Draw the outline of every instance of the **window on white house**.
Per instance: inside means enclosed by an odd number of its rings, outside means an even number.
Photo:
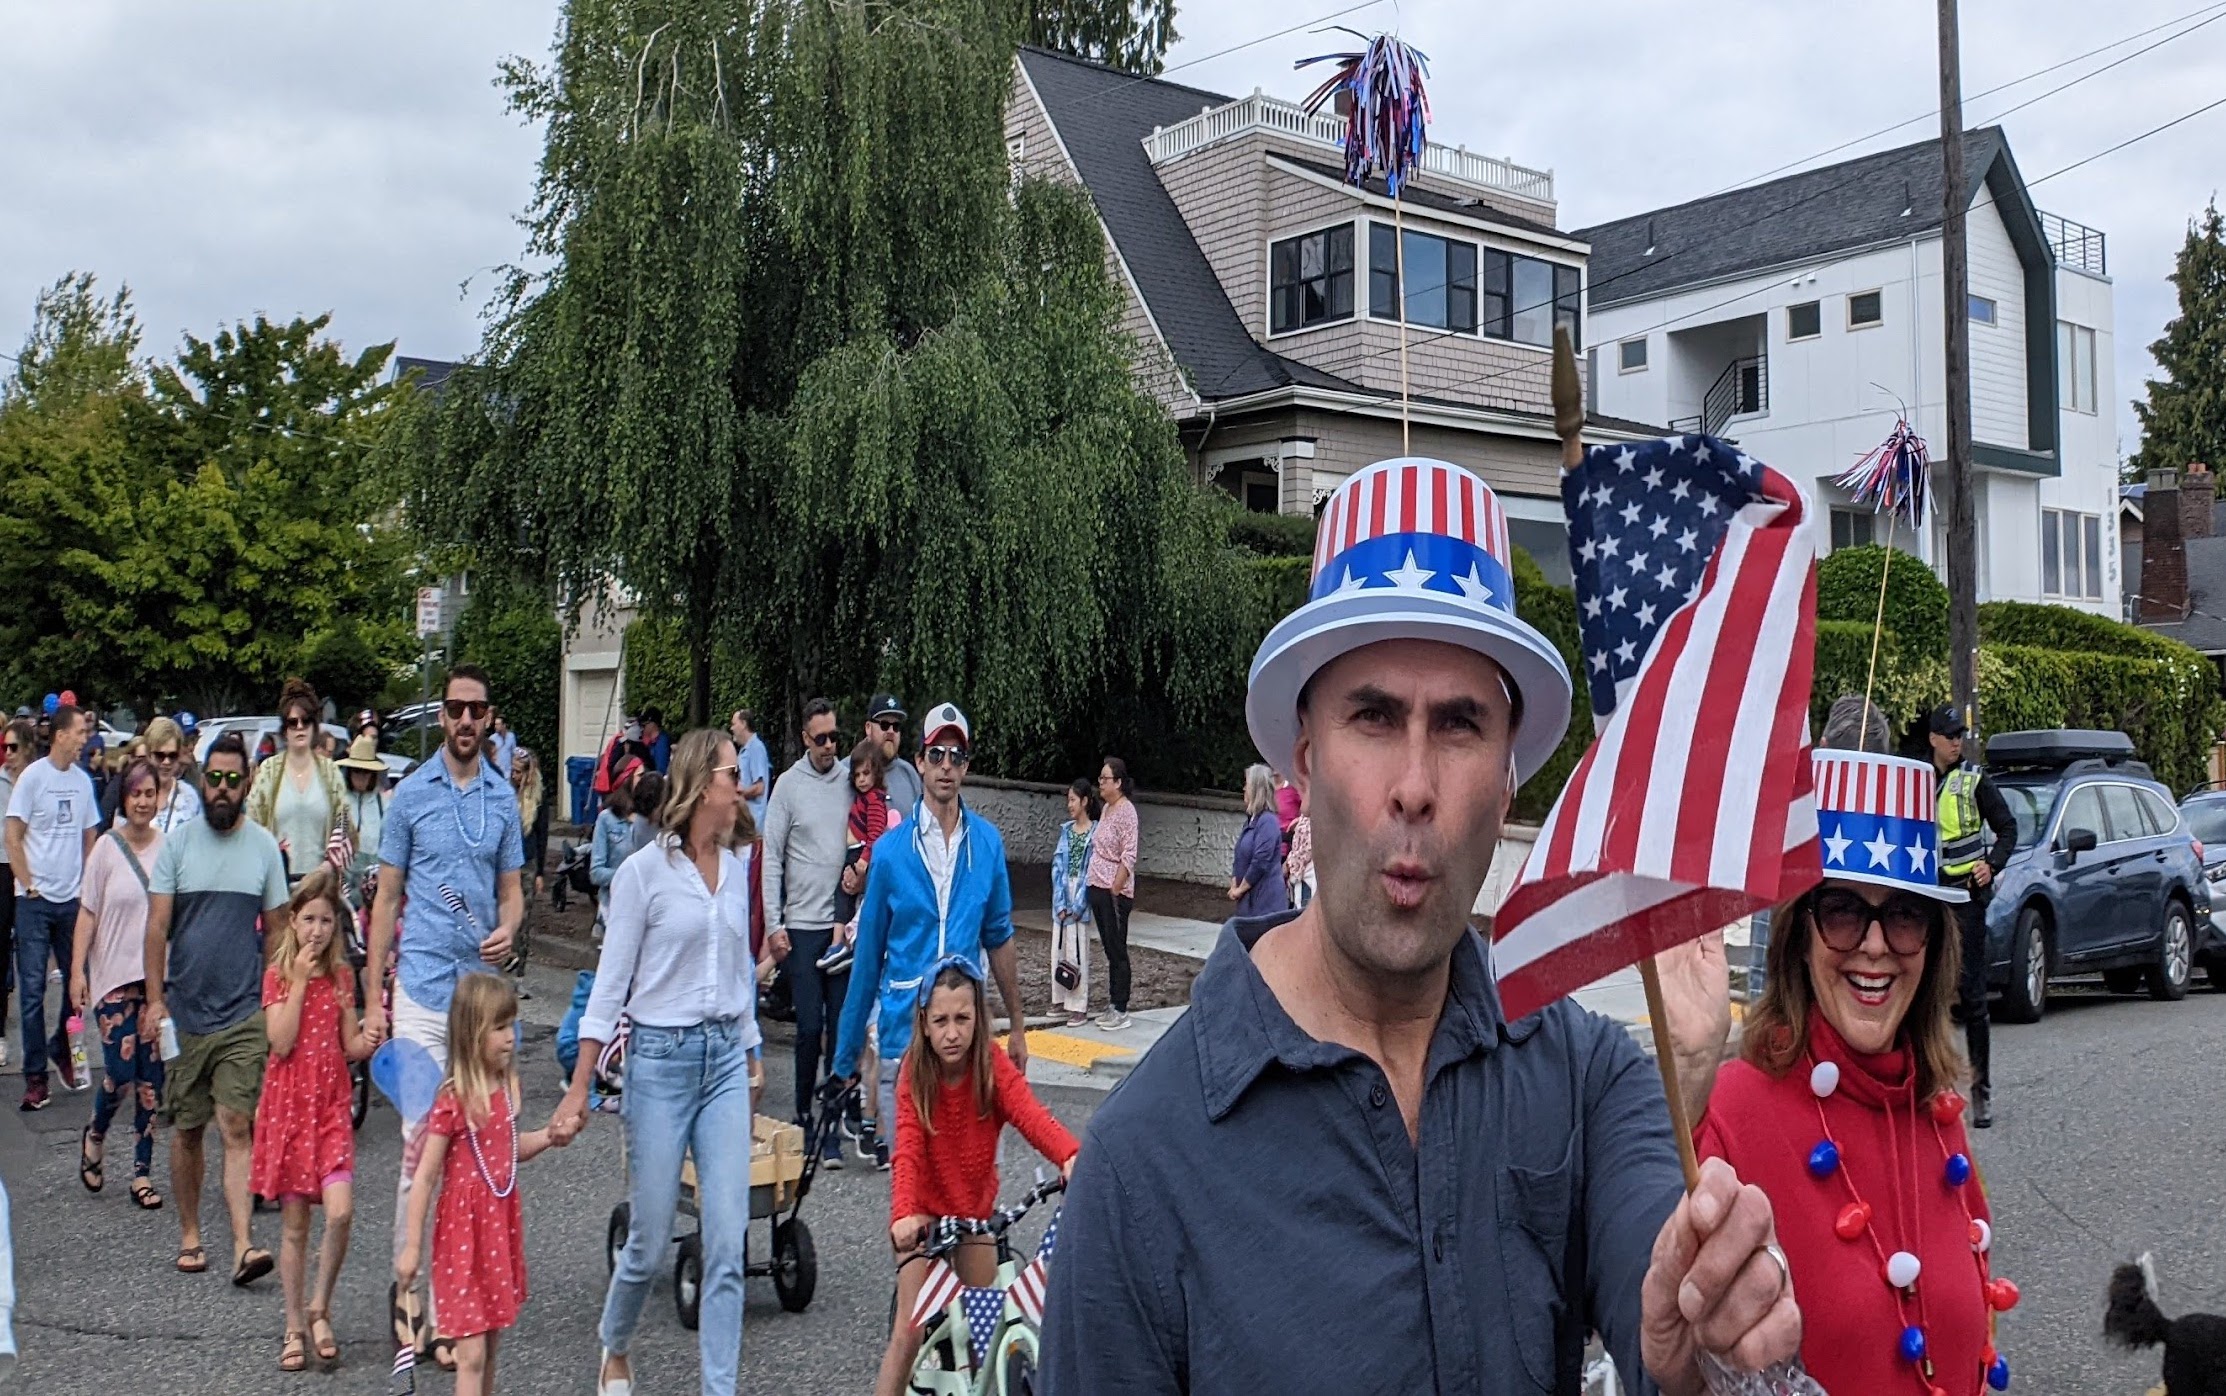
[[[1474,332],[1477,327],[1477,246],[1472,243],[1412,231],[1405,233],[1402,245],[1405,282],[1404,312],[1407,323],[1462,332]],[[1390,224],[1370,223],[1370,315],[1383,319],[1399,319],[1401,259],[1395,249],[1395,230]]]
[[[1619,370],[1623,372],[1631,372],[1643,370],[1648,366],[1648,339],[1642,338],[1623,341],[1618,345],[1619,361]]]
[[[1812,301],[1787,306],[1787,332],[1789,340],[1800,340],[1818,337],[1821,333],[1821,302]]]
[[[1352,225],[1345,224],[1271,244],[1271,332],[1280,333],[1348,318],[1353,314],[1354,242]]]
[[[2043,595],[2051,597],[2098,600],[2102,597],[2101,519],[2099,515],[2043,508],[2041,548]]]
[[[2059,321],[2057,325],[2058,339],[2059,395],[2062,410],[2094,414],[2098,411],[2096,379],[2096,337],[2092,328]]]
[[[1871,545],[1875,539],[1875,515],[1867,510],[1835,508],[1831,511],[1831,551]]]
[[[1972,294],[1968,297],[1969,307],[1969,318],[1974,322],[1989,325],[1998,324],[1998,306],[1996,301],[1987,297]]]
[[[1848,322],[1851,329],[1883,324],[1882,295],[1880,291],[1873,290],[1852,294],[1848,298]]]

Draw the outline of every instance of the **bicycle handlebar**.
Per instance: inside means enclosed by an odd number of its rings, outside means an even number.
[[[978,1235],[1002,1238],[1011,1227],[1042,1201],[1063,1191],[1066,1184],[1064,1178],[1053,1178],[1032,1188],[1015,1203],[999,1210],[986,1219],[939,1217],[931,1225],[923,1253],[931,1259],[949,1254],[965,1236]]]

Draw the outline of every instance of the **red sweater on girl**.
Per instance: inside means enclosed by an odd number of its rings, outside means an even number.
[[[1974,1252],[1973,1217],[1991,1228],[1990,1210],[1976,1171],[1958,1188],[1947,1181],[1947,1156],[1971,1151],[1960,1114],[1940,1124],[1929,1101],[1918,1101],[1907,1048],[1869,1057],[1853,1052],[1824,1018],[1812,1010],[1809,1052],[1778,1080],[1742,1059],[1722,1066],[1695,1137],[1700,1156],[1722,1158],[1768,1195],[1803,1316],[1802,1362],[1826,1391],[1880,1396],[1924,1396],[1929,1382],[1898,1350],[1905,1325],[1922,1325],[1934,1383],[1948,1396],[1975,1396],[1984,1391],[1991,1314],[1982,1287],[1985,1256]],[[1883,1257],[1912,1252],[1922,1265],[1913,1298],[1901,1303],[1883,1276]],[[1838,1236],[1834,1223],[1858,1194],[1872,1210],[1870,1227],[1851,1241]],[[1819,1179],[1807,1166],[1811,1152],[1825,1137],[1825,1122],[1839,1150],[1840,1168]],[[1819,1061],[1838,1065],[1838,1085],[1821,1101],[1812,1088],[1812,1070]]]
[[[869,866],[872,846],[888,827],[890,810],[885,790],[878,787],[855,795],[848,815],[848,843],[863,850],[853,856],[852,861],[861,868]]]
[[[984,1219],[995,1209],[999,1181],[995,1153],[1001,1127],[1010,1122],[1041,1155],[1062,1166],[1079,1152],[1076,1140],[1032,1094],[1025,1078],[1002,1047],[992,1047],[993,1087],[991,1112],[977,1116],[972,1082],[964,1079],[942,1086],[932,1102],[933,1134],[927,1132],[912,1101],[910,1058],[900,1070],[896,1091],[898,1119],[891,1192],[891,1221],[917,1215]]]

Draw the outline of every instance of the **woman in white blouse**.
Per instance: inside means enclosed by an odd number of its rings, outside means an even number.
[[[724,733],[690,732],[674,748],[656,841],[623,864],[607,890],[605,934],[594,987],[581,1020],[578,1069],[551,1125],[565,1139],[584,1125],[595,1062],[624,1015],[630,1022],[622,1109],[629,1155],[631,1230],[609,1285],[600,1326],[603,1355],[596,1388],[604,1396],[629,1396],[633,1388],[628,1348],[672,1232],[684,1160],[693,1152],[698,1186],[702,1275],[699,1340],[702,1391],[728,1394],[736,1389],[742,1324],[745,1232],[748,1223],[753,1090],[761,1081],[751,930],[759,881],[758,848],[742,799],[736,749]]]

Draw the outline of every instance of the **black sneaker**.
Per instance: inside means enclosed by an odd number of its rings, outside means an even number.
[[[19,1104],[19,1110],[26,1112],[38,1111],[47,1107],[50,1103],[49,1088],[44,1078],[27,1081],[23,1097]]]
[[[888,1142],[877,1137],[873,1145],[874,1157],[874,1165],[877,1171],[886,1172],[890,1170],[890,1150]]]

